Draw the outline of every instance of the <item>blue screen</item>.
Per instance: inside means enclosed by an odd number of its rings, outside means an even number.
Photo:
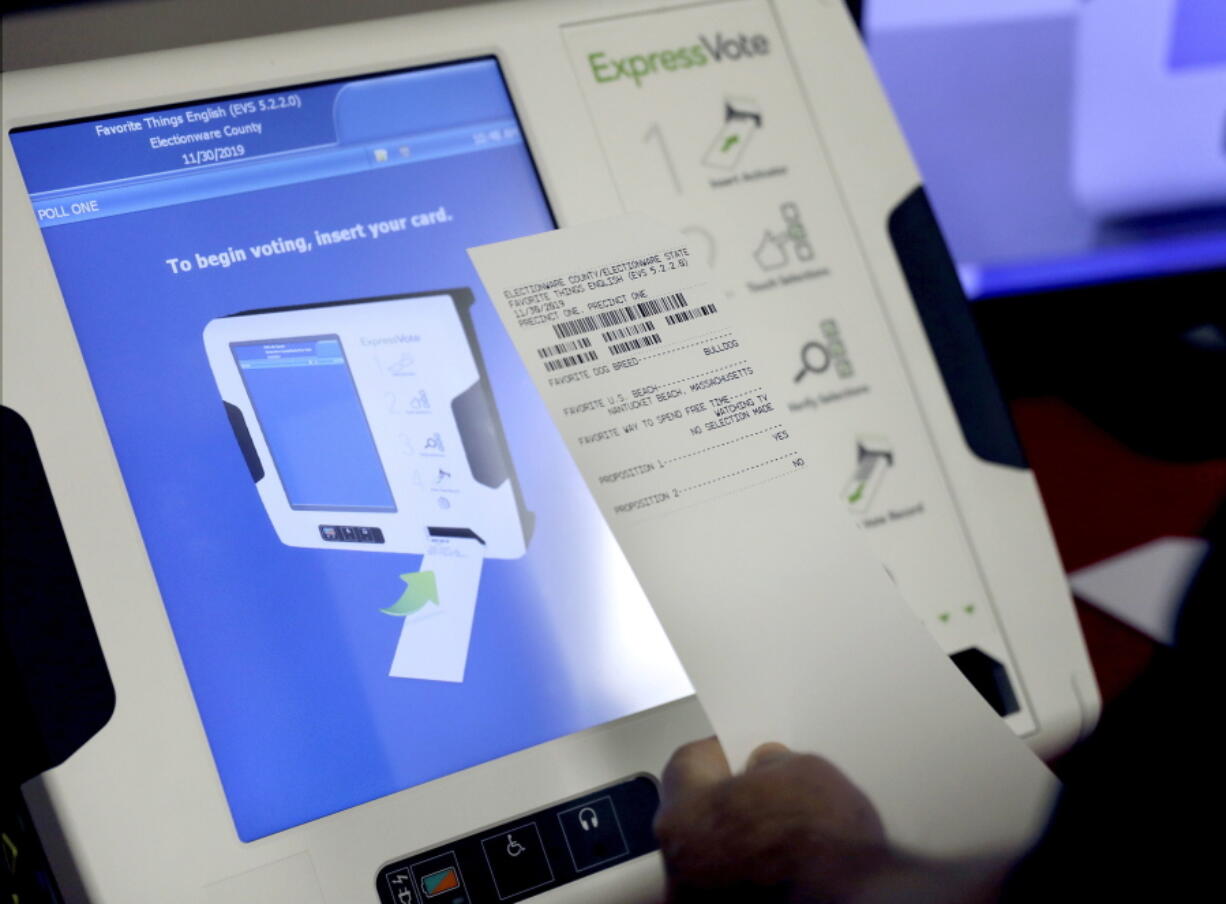
[[[1175,7],[1170,46],[1169,66],[1173,70],[1226,65],[1226,22],[1222,19],[1226,13],[1218,0],[1179,0]]]
[[[230,344],[292,509],[306,510],[371,511],[396,511],[396,507],[339,338],[334,335]]]
[[[496,60],[481,60],[10,132],[10,136],[146,547],[239,838],[252,840],[493,759],[686,696],[691,688],[468,259],[467,248],[553,229],[552,217]],[[472,290],[471,324],[526,508],[536,517],[525,555],[483,562],[464,680],[453,684],[388,676],[403,621],[385,613],[405,591],[404,574],[420,570],[422,556],[381,551],[377,544],[306,548],[280,542],[231,427],[202,339],[207,324],[236,313],[463,288]],[[384,509],[392,505],[342,349],[333,336],[268,335],[230,350],[294,506]],[[325,408],[303,407],[306,396],[328,399]],[[379,231],[379,224],[404,220],[405,229]]]

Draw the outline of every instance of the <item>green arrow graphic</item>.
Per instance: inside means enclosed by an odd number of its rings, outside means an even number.
[[[379,610],[383,613],[396,616],[406,616],[421,610],[429,601],[440,606],[434,571],[415,572],[400,575],[406,586],[402,596],[390,607]]]

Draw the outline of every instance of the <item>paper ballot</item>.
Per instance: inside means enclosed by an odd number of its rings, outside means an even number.
[[[405,617],[389,674],[394,677],[456,682],[463,681],[467,661],[484,553],[479,541],[467,538],[431,537],[418,574],[404,576],[407,591],[397,605],[382,611]]]
[[[829,757],[865,789],[877,805],[895,842],[929,853],[959,853],[1020,845],[1038,830],[1056,785],[1049,771],[983,702],[916,619],[818,473],[847,463],[818,461],[801,445],[759,374],[753,309],[739,310],[720,292],[683,237],[640,215],[628,216],[469,250],[486,288],[688,674],[735,769],[758,743],[775,740]]]

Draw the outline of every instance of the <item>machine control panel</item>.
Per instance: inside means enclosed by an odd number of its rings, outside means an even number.
[[[384,537],[381,529],[377,527],[337,525],[319,525],[319,531],[322,539],[329,542],[385,543]]]
[[[641,774],[610,787],[605,787],[384,865],[375,877],[379,901],[388,904],[498,904],[524,899],[657,849],[651,825],[660,799],[654,778]]]

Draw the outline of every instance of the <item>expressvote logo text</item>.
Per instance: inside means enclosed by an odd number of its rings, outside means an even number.
[[[672,72],[715,63],[731,62],[765,55],[770,52],[770,44],[766,36],[761,34],[728,36],[718,31],[713,37],[700,35],[697,43],[677,48],[615,58],[604,52],[590,53],[587,58],[595,80],[602,84],[630,78],[640,88],[644,78],[655,74]]]

